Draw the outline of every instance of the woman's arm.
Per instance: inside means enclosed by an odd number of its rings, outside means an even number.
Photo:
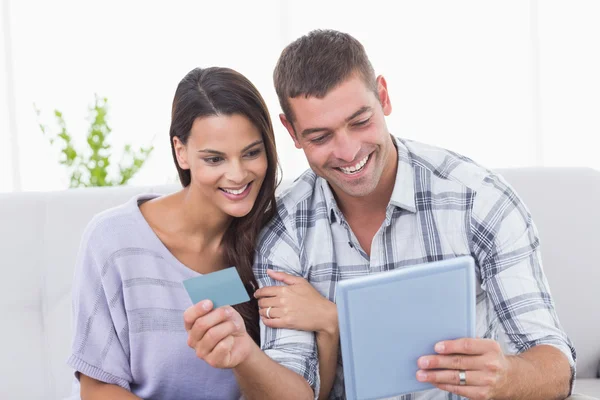
[[[121,274],[114,263],[107,263],[107,254],[115,254],[98,244],[105,242],[110,235],[114,235],[117,222],[109,224],[99,223],[95,217],[87,226],[82,238],[75,268],[72,291],[72,311],[73,319],[72,352],[66,363],[80,375],[80,396],[84,399],[114,398],[119,399],[136,399],[121,386],[129,389],[133,379],[130,364],[129,345],[124,345],[128,339],[126,331],[127,318],[121,317],[127,314],[122,295],[123,284],[121,280]],[[99,359],[105,360],[100,368],[96,367]],[[120,396],[111,393],[127,392]],[[101,378],[101,381],[90,377]],[[108,389],[108,395],[103,394]]]
[[[130,400],[141,399],[131,393],[118,385],[108,384],[82,374],[80,374],[80,392],[81,400],[103,400],[107,399],[122,400]]]
[[[339,331],[336,305],[321,295],[303,278],[269,270],[267,272],[270,277],[278,281],[284,282],[288,286],[277,286],[263,287],[255,292],[255,297],[259,299],[260,312],[261,318],[265,325],[272,328],[278,328],[291,329],[315,332],[318,350],[320,384],[319,399],[327,399],[335,381],[339,349]]]

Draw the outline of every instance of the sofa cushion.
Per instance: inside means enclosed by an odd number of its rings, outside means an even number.
[[[595,398],[600,399],[600,379],[577,379],[576,381],[574,393],[587,395]]]

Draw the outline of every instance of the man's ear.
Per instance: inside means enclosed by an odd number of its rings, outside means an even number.
[[[387,87],[387,83],[384,77],[381,75],[377,77],[377,89],[379,100],[383,110],[384,115],[387,116],[391,114],[392,107]]]
[[[284,126],[288,132],[290,136],[294,142],[295,146],[298,150],[302,148],[299,142],[294,128],[292,123],[286,118],[285,114],[281,113],[279,116],[281,122]]]
[[[177,162],[180,168],[185,170],[190,168],[187,159],[187,148],[181,141],[178,137],[174,136],[172,140],[173,140],[173,144],[175,151]]]

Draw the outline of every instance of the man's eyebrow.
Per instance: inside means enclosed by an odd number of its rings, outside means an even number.
[[[210,149],[200,149],[202,150],[198,150],[198,152],[214,154],[215,155],[223,156],[226,154],[224,153],[216,150]],[[259,144],[263,143],[263,139],[259,139],[252,143],[242,149],[242,153],[246,151]]]
[[[346,119],[345,122],[348,122],[360,115],[368,111],[370,111],[373,109],[369,106],[363,106]],[[309,128],[302,131],[301,136],[305,137],[313,133],[322,131],[326,131],[330,130],[327,128],[323,128],[317,127],[315,128]]]
[[[364,113],[368,111],[370,111],[373,109],[369,106],[363,106],[349,117],[346,120],[346,122],[350,122],[351,120]]]
[[[305,137],[313,133],[322,131],[326,131],[329,129],[327,128],[310,128],[303,130],[301,134],[304,138]]]

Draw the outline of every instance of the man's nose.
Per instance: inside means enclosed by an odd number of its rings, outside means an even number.
[[[361,144],[360,141],[347,131],[340,131],[336,136],[334,154],[335,157],[340,160],[345,162],[349,162],[356,161],[356,158],[361,148]]]

